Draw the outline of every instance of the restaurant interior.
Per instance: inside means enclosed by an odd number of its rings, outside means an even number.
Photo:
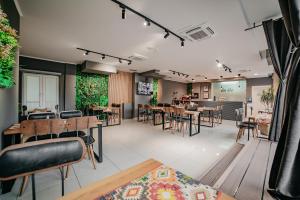
[[[50,200],[54,199],[69,200],[73,199],[126,200],[150,199],[155,200],[241,200],[276,199],[285,200],[300,199],[299,147],[300,137],[299,127],[300,121],[300,49],[300,0],[294,0],[187,0],[141,1],[123,0],[0,0],[0,200]]]

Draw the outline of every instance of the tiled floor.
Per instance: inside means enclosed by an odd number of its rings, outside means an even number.
[[[67,193],[114,174],[118,172],[148,159],[153,158],[162,162],[196,179],[197,179],[235,143],[235,138],[237,130],[233,121],[224,121],[222,125],[211,128],[201,126],[201,133],[190,138],[187,133],[184,138],[181,133],[169,131],[162,131],[161,126],[154,127],[151,123],[136,122],[136,120],[124,120],[121,126],[106,127],[103,131],[103,143],[104,159],[103,163],[97,165],[97,169],[93,170],[90,160],[84,160],[77,164],[73,165],[70,176],[65,183],[65,189]],[[61,191],[60,176],[59,170],[53,170],[53,171],[36,175],[36,181],[37,199],[42,200],[57,199],[60,195]],[[0,195],[0,199],[10,200],[11,199],[31,199],[31,185],[29,184],[25,192],[21,198],[17,198],[17,192],[19,188],[21,180],[17,180],[12,192],[5,195]]]

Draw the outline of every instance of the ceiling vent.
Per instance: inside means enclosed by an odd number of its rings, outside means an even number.
[[[108,75],[113,73],[117,73],[117,70],[115,66],[108,65],[87,60],[82,63],[81,71],[87,73],[101,74],[105,74]]]
[[[146,58],[145,56],[135,53],[133,55],[128,57],[129,59],[134,61],[138,61],[138,62],[147,60],[147,56]]]
[[[215,33],[211,27],[206,24],[201,24],[203,25],[192,26],[185,28],[179,33],[186,39],[190,41],[201,41],[209,38],[215,35]]]

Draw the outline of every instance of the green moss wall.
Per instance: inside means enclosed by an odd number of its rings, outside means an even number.
[[[90,106],[93,105],[104,106],[108,106],[108,77],[107,75],[103,75],[84,73],[81,72],[80,67],[77,68],[76,79],[76,108],[80,110],[84,110]]]

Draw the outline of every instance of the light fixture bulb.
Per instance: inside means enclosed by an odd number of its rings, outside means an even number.
[[[90,53],[87,51],[82,55],[86,56]]]
[[[131,65],[132,62],[130,61],[128,61],[128,65]]]
[[[222,65],[219,61],[217,64],[217,67],[221,68],[222,66]]]
[[[105,59],[105,55],[102,55],[102,58],[100,59],[104,60]]]
[[[119,63],[122,63],[122,61],[123,60],[119,59]]]
[[[181,40],[181,47],[184,47],[184,40]]]

